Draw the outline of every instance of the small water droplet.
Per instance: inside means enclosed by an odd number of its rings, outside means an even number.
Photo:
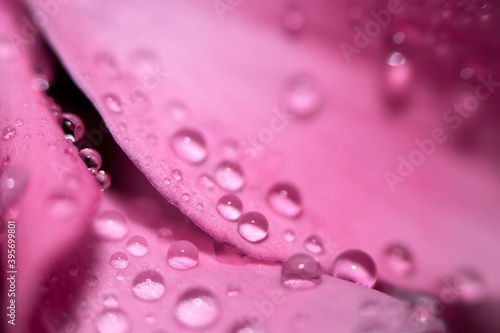
[[[112,295],[105,295],[103,299],[103,303],[105,307],[110,308],[118,308],[119,304],[117,299]]]
[[[38,91],[46,91],[50,86],[48,79],[44,76],[42,75],[38,75],[31,80],[31,86],[33,90]]]
[[[201,212],[204,211],[204,205],[202,204],[197,204],[196,209]]]
[[[220,308],[218,300],[211,292],[201,288],[199,289],[192,289],[184,293],[178,300],[174,310],[174,314],[179,323],[190,328],[207,328],[216,322],[220,315]]]
[[[113,254],[110,259],[110,263],[114,268],[119,269],[125,269],[128,267],[129,263],[129,259],[127,255],[125,253],[121,252],[117,252]]]
[[[28,182],[29,175],[24,169],[17,167],[19,168],[8,168],[0,173],[0,207],[2,211],[3,211],[10,207],[18,201],[24,192]]]
[[[169,186],[171,184],[171,180],[168,178],[164,178],[163,183],[164,185]]]
[[[288,81],[286,85],[285,98],[285,104],[290,112],[299,116],[308,116],[318,112],[323,103],[323,98],[314,80],[308,75],[297,75]]]
[[[349,251],[342,252],[335,260],[332,266],[332,275],[337,278],[353,282],[360,285],[371,288],[375,284],[376,278],[376,267],[372,258],[364,252],[359,250],[347,250]]]
[[[21,126],[25,123],[24,122],[23,120],[18,118],[17,120],[16,118],[15,125],[17,126]]]
[[[220,187],[226,190],[235,192],[241,190],[245,184],[244,176],[243,175],[243,171],[240,165],[234,162],[225,161],[217,165],[214,172],[216,180]]]
[[[241,216],[243,211],[243,204],[240,198],[233,194],[228,194],[221,197],[218,201],[216,207],[220,215],[226,219],[230,221],[234,221],[238,220]]]
[[[179,123],[183,123],[187,121],[189,118],[189,111],[185,104],[179,101],[173,101],[169,103],[167,107],[167,111],[170,117],[175,121]]]
[[[167,260],[169,265],[174,268],[179,269],[190,269],[198,266],[199,254],[197,247],[192,243],[188,241],[184,240],[180,240],[173,243],[169,248],[167,254]]]
[[[171,238],[173,234],[172,230],[170,228],[164,227],[165,228],[160,228],[158,231],[158,237],[162,240],[167,240]]]
[[[103,312],[98,315],[95,321],[95,325],[97,332],[102,333],[126,333],[130,331],[130,322],[129,318],[122,310],[118,309],[111,310],[107,310]]]
[[[387,61],[387,64],[394,67],[401,66],[405,64],[406,63],[406,59],[402,54],[398,52],[393,52],[389,57]]]
[[[252,211],[253,212],[248,212],[242,215],[238,224],[238,231],[241,236],[246,240],[250,242],[254,243],[262,241],[267,237],[269,225],[266,217],[262,214],[258,212]]]
[[[205,140],[201,134],[201,133],[194,129],[188,128],[179,130],[172,138],[171,143],[172,148],[177,156],[188,162],[195,164],[199,164],[205,160],[207,156],[207,152]]]
[[[228,289],[227,293],[228,297],[234,298],[239,296],[241,292],[241,288],[239,285],[235,284],[230,284],[228,288]]]
[[[283,264],[281,274],[281,281],[284,286],[293,289],[311,288],[317,285],[321,282],[322,268],[318,260],[308,254],[301,253],[290,256]]]
[[[16,129],[13,127],[15,126],[8,125],[4,127],[2,131],[2,136],[4,140],[8,140],[15,136],[16,134]]]
[[[172,170],[172,177],[177,181],[181,181],[183,179],[183,175],[181,171],[177,169],[173,169],[175,170]]]
[[[78,267],[74,265],[69,265],[68,270],[68,274],[74,277],[76,277],[78,275],[79,271]]]
[[[145,271],[141,273],[134,279],[132,291],[135,296],[140,299],[146,301],[155,301],[159,299],[164,295],[165,291],[165,287],[163,278],[160,274],[155,271]]]
[[[306,249],[310,252],[315,254],[319,254],[323,252],[324,248],[322,239],[317,235],[310,235],[305,241],[304,245]]]
[[[95,174],[95,178],[100,187],[102,191],[107,190],[111,185],[112,179],[111,181],[111,176],[103,170],[101,170]]]
[[[404,42],[406,38],[406,36],[404,32],[398,32],[394,34],[393,38],[393,42],[397,44],[400,44]]]
[[[268,192],[267,199],[271,207],[277,212],[284,216],[291,217],[296,217],[300,214],[302,210],[302,206],[300,194],[296,187],[288,183],[278,183],[271,188]]]
[[[89,170],[97,172],[97,170],[101,167],[102,163],[102,159],[100,155],[96,150],[89,148],[85,148],[81,150],[80,149],[79,154],[80,158],[83,160]]]
[[[212,177],[209,176],[209,175],[203,174],[199,176],[198,180],[200,185],[203,190],[203,195],[204,193],[207,197],[212,198],[216,195],[216,191],[217,189],[216,184]]]
[[[115,113],[121,113],[122,111],[122,103],[119,97],[113,94],[106,94],[104,97],[104,103],[109,110]]]
[[[146,255],[149,252],[148,243],[144,237],[140,236],[132,236],[128,241],[126,246],[127,252],[137,257],[141,257]]]
[[[94,275],[90,275],[92,276],[87,277],[86,281],[88,286],[91,286],[92,287],[97,285],[98,283],[98,278]]]
[[[404,276],[408,276],[412,274],[414,269],[412,257],[410,253],[406,247],[399,244],[395,244],[388,247],[385,251],[386,262],[391,269],[395,272],[399,274]]]
[[[77,116],[73,114],[69,113],[62,113],[59,117],[59,123],[62,127],[67,139],[69,139],[73,142],[78,141],[83,137],[84,131],[84,125],[82,120]]]
[[[105,239],[114,240],[118,240],[124,238],[128,232],[128,228],[127,223],[125,217],[121,213],[114,211],[107,211],[98,215],[95,219],[93,223],[93,228],[95,233],[99,236]]]
[[[190,195],[187,193],[183,193],[181,197],[183,201],[188,202],[190,199]]]
[[[288,229],[284,231],[283,236],[284,240],[291,243],[295,241],[296,237],[296,235],[294,231],[290,229]]]
[[[260,317],[250,317],[249,319],[245,320],[243,320],[237,323],[230,329],[229,333],[265,333],[266,331],[261,327],[258,326],[261,325],[261,321]],[[255,323],[251,322],[254,321],[259,321]]]
[[[360,306],[360,315],[364,317],[368,317],[375,316],[378,312],[380,309],[380,304],[376,301],[372,299],[370,299],[366,301]]]

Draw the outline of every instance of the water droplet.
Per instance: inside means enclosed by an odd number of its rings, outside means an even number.
[[[98,215],[95,219],[93,223],[93,228],[95,233],[105,239],[114,240],[118,240],[124,238],[128,232],[128,228],[127,223],[125,218],[122,214],[115,211],[107,211]]]
[[[245,182],[242,169],[240,165],[234,162],[224,161],[218,165],[215,169],[215,178],[220,187],[228,191],[238,191],[244,187]]]
[[[174,312],[175,318],[182,324],[190,328],[206,328],[215,323],[220,315],[220,307],[217,298],[209,291],[199,288],[201,289],[192,289],[184,293],[177,302]]]
[[[98,315],[95,321],[95,325],[97,332],[102,333],[126,333],[130,331],[130,322],[129,318],[122,310],[118,309],[111,310],[107,310],[103,312]]]
[[[204,205],[202,204],[197,204],[196,209],[201,212],[204,211]]]
[[[164,227],[159,229],[157,235],[158,233],[158,237],[162,240],[166,240],[171,238],[173,234],[172,230],[170,228]]]
[[[387,264],[392,270],[401,275],[407,276],[412,274],[414,269],[413,264],[412,256],[408,250],[405,246],[399,244],[395,244],[388,247],[385,252],[386,260]]]
[[[360,315],[364,317],[369,317],[374,316],[379,312],[380,308],[380,304],[376,301],[372,299],[370,299],[366,301],[360,306]]]
[[[241,217],[243,209],[243,204],[240,198],[233,194],[228,194],[223,196],[219,199],[216,207],[220,215],[226,219],[230,221],[236,221]]]
[[[230,329],[229,333],[265,333],[264,329],[258,325],[261,325],[261,321],[260,317],[251,317],[247,320],[244,320],[237,323]],[[254,324],[251,323],[252,320],[257,321],[259,321]]]
[[[284,216],[291,217],[296,217],[300,214],[302,210],[302,206],[300,194],[296,187],[288,183],[278,183],[271,188],[268,192],[267,199],[271,207],[277,212]]]
[[[201,133],[194,129],[186,128],[180,130],[172,137],[171,144],[172,148],[177,156],[188,162],[195,164],[201,163],[205,160],[207,156],[207,152],[205,140],[201,134]]]
[[[183,123],[187,121],[189,118],[189,111],[185,104],[179,101],[174,101],[169,103],[167,107],[167,111],[171,118],[175,121],[179,123]]]
[[[307,75],[297,75],[287,82],[285,94],[285,104],[290,112],[296,115],[303,116],[309,116],[320,110],[323,103],[323,98],[313,79]]]
[[[230,284],[228,288],[228,292],[227,293],[228,297],[234,298],[239,296],[241,292],[241,288],[239,285],[235,284]]]
[[[488,296],[488,291],[482,277],[475,271],[471,269],[462,269],[452,279],[448,278],[443,280],[443,287],[441,291],[441,299],[447,303],[453,303],[459,301],[468,304],[476,304],[484,302]]]
[[[183,201],[188,202],[190,199],[190,195],[187,193],[183,193],[181,197]]]
[[[291,243],[295,241],[296,237],[295,231],[288,229],[284,231],[283,236],[284,240]]]
[[[87,277],[86,281],[88,286],[92,286],[90,287],[96,286],[98,282],[98,278],[94,275],[90,275],[92,276]]]
[[[48,79],[44,76],[42,75],[41,75],[34,77],[31,81],[31,86],[33,90],[38,91],[46,91],[50,86]]]
[[[96,172],[101,167],[102,163],[102,159],[100,155],[96,150],[89,148],[85,148],[81,150],[80,149],[79,154],[80,158],[83,160],[89,170]]]
[[[18,201],[24,192],[28,182],[29,175],[24,169],[20,168],[9,168],[0,173],[0,207],[2,211],[3,211],[10,207]]]
[[[24,121],[22,119],[18,118],[17,120],[16,118],[15,124],[16,126],[20,126],[24,125]]]
[[[406,63],[406,59],[402,54],[398,52],[395,52],[391,54],[387,61],[387,64],[394,67],[400,66],[405,64]]]
[[[215,182],[211,176],[204,174],[203,174],[199,176],[198,180],[200,185],[203,190],[203,194],[210,198],[213,198],[216,194],[217,187]]]
[[[103,302],[104,306],[108,308],[117,308],[119,305],[118,300],[112,295],[106,295],[105,297],[104,295]]]
[[[267,237],[269,225],[266,217],[262,214],[258,212],[252,211],[254,212],[248,212],[242,215],[238,224],[238,231],[241,236],[246,240],[250,242],[254,243],[262,241]]]
[[[126,246],[127,252],[137,257],[141,257],[146,255],[149,252],[148,243],[144,237],[140,236],[132,236],[128,241]]]
[[[376,280],[376,267],[372,258],[364,252],[359,250],[349,250],[340,254],[335,260],[332,266],[332,275],[337,278],[353,282],[360,285],[371,288],[374,284]]]
[[[95,178],[99,185],[102,191],[107,190],[111,185],[112,179],[111,181],[111,176],[103,170],[101,170],[95,174]]]
[[[74,265],[69,265],[68,270],[68,274],[74,277],[76,277],[78,275],[79,271],[78,267]]]
[[[319,254],[323,252],[324,248],[322,239],[319,236],[315,235],[310,235],[305,241],[304,245],[306,249],[310,252],[315,254]]]
[[[281,281],[284,286],[293,289],[311,288],[317,285],[321,282],[322,268],[318,260],[308,254],[301,253],[295,254],[288,258],[283,264],[281,274]]]
[[[84,128],[83,121],[77,116],[73,114],[69,113],[62,113],[59,117],[59,123],[62,127],[67,139],[71,140],[72,142],[79,141],[83,136],[84,132]]]
[[[404,42],[406,38],[406,36],[404,32],[398,32],[394,34],[393,38],[393,42],[397,44],[400,44]]]
[[[121,252],[116,252],[111,256],[110,263],[114,268],[119,269],[124,269],[128,267],[129,263],[129,259],[127,255],[125,253]]]
[[[109,110],[115,113],[121,113],[122,111],[122,103],[119,97],[113,94],[108,94],[104,96],[104,103]]]
[[[2,136],[4,140],[8,140],[15,136],[16,134],[16,129],[12,126],[8,125],[4,127],[2,131]]]
[[[165,291],[165,287],[163,278],[160,274],[155,271],[145,271],[141,273],[134,279],[132,291],[134,295],[138,298],[142,300],[149,301],[155,301],[159,299],[164,295]]]
[[[190,269],[195,267],[198,265],[199,253],[197,247],[192,243],[188,241],[184,240],[180,240],[173,243],[169,248],[167,254],[167,260],[169,265],[174,268],[179,269]]]
[[[173,169],[175,170],[172,170],[172,177],[177,181],[181,181],[183,179],[183,175],[181,171],[177,169]]]

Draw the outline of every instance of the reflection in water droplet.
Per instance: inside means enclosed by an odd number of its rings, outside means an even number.
[[[192,243],[188,241],[183,240],[172,243],[168,250],[167,257],[168,264],[172,267],[178,269],[189,269],[193,268],[198,265],[199,253],[197,247]]]
[[[293,289],[300,289],[313,287],[317,285],[321,282],[322,268],[318,260],[307,254],[300,253],[291,256],[283,263],[281,275],[281,281],[284,286]]]
[[[104,103],[109,110],[115,113],[121,113],[122,111],[122,103],[119,97],[114,94],[106,94],[104,97]]]
[[[129,263],[129,259],[127,255],[125,253],[121,252],[116,252],[111,256],[110,263],[114,268],[119,269],[124,269],[128,267]]]
[[[262,241],[267,237],[269,225],[267,220],[265,216],[258,212],[253,211],[243,214],[238,224],[238,231],[241,236],[246,240],[250,242],[254,243]]]
[[[304,244],[306,249],[310,252],[315,254],[319,254],[323,252],[324,248],[322,239],[319,236],[315,235],[311,235],[306,239]]]
[[[184,293],[179,299],[175,307],[174,312],[175,319],[181,324],[190,328],[207,328],[216,322],[220,315],[220,307],[217,298],[210,292],[201,288],[199,289],[192,289]]]
[[[145,271],[141,273],[134,279],[132,291],[135,296],[140,299],[146,301],[155,301],[159,299],[164,295],[165,291],[165,287],[163,277],[158,273],[154,271]]]
[[[95,325],[97,332],[102,333],[126,333],[130,331],[130,322],[129,318],[122,310],[118,309],[111,310],[107,310],[101,313],[97,316],[95,321]]]
[[[207,152],[205,140],[199,131],[194,129],[186,128],[179,131],[172,137],[171,144],[172,147],[177,156],[188,162],[195,164],[201,163],[205,160],[207,156]]]
[[[340,254],[335,260],[332,266],[332,275],[337,278],[353,282],[360,285],[371,288],[375,284],[376,278],[376,267],[372,258],[364,252],[359,250],[349,250]]]
[[[284,240],[291,243],[292,242],[294,242],[296,238],[295,232],[293,230],[289,229],[288,229],[284,231],[283,236]]]
[[[228,194],[221,197],[218,202],[216,207],[220,215],[226,219],[230,221],[234,221],[238,220],[241,216],[243,209],[243,204],[239,197],[233,194]]]
[[[80,158],[83,160],[89,170],[96,172],[101,167],[102,163],[102,159],[100,155],[96,150],[89,148],[85,148],[81,150],[80,149],[79,154]]]
[[[141,257],[146,255],[149,251],[148,244],[145,238],[141,236],[132,236],[128,241],[126,246],[127,252],[137,257]]]
[[[127,223],[125,218],[122,214],[115,211],[107,211],[98,215],[95,219],[93,223],[93,228],[95,233],[102,238],[110,240],[118,240],[124,238],[128,232],[128,228]]]
[[[385,251],[385,258],[388,265],[393,271],[403,276],[407,276],[412,274],[414,269],[412,257],[410,253],[406,247],[399,244],[395,244],[388,247]]]
[[[287,106],[287,110],[296,115],[303,116],[309,116],[320,110],[323,103],[323,97],[313,79],[307,75],[297,75],[287,82],[285,94],[285,105]]]
[[[240,165],[234,162],[225,161],[216,166],[214,173],[215,178],[220,187],[228,191],[238,191],[244,187],[245,183],[242,169]]]
[[[16,134],[16,130],[14,126],[12,126],[8,125],[4,127],[2,131],[2,136],[4,140],[8,140],[15,136]]]
[[[111,181],[111,176],[103,170],[101,170],[94,175],[96,176],[94,176],[102,191],[107,190],[111,185],[112,179]]]
[[[273,209],[277,212],[284,216],[291,217],[296,217],[300,214],[302,210],[302,206],[300,194],[296,187],[288,183],[278,183],[271,188],[268,192],[267,198],[268,202]]]

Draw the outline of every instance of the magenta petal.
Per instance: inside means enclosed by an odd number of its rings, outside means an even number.
[[[68,71],[98,108],[117,142],[165,198],[176,205],[198,225],[219,241],[230,243],[256,258],[283,260],[293,253],[304,251],[306,239],[313,240],[308,249],[318,255],[325,267],[329,267],[341,250],[359,248],[369,253],[376,261],[381,277],[396,285],[437,293],[438,280],[462,267],[470,267],[481,272],[488,286],[498,293],[500,265],[495,251],[500,233],[498,204],[499,200],[496,171],[484,162],[472,163],[452,154],[444,144],[410,177],[393,192],[383,176],[388,171],[397,172],[399,155],[407,155],[417,148],[414,140],[429,137],[436,126],[434,114],[422,112],[393,126],[385,120],[379,103],[380,77],[363,62],[349,68],[336,48],[342,39],[340,27],[345,23],[346,9],[315,0],[304,4],[311,25],[299,35],[290,34],[282,27],[284,2],[246,2],[226,14],[223,22],[210,1],[198,3],[162,1],[148,3],[128,2],[72,1],[61,5],[43,28]],[[248,242],[239,235],[237,225],[222,218],[216,209],[217,200],[228,191],[237,192],[246,211],[260,211],[269,220],[269,235],[258,242]],[[300,192],[303,207],[300,211],[289,205],[281,205],[289,213],[281,214],[268,206],[266,193],[279,182],[292,183]],[[415,266],[410,278],[392,272],[384,261],[388,245],[401,242],[410,249]],[[204,173],[215,179],[218,163],[235,158],[243,171],[244,181],[223,174],[218,180],[220,186],[206,187],[208,177],[199,180]],[[171,143],[175,134],[186,129],[199,131],[204,139]],[[442,113],[441,105],[422,98],[414,109]],[[297,89],[315,89],[312,94],[289,95],[291,85]],[[29,0],[33,13],[43,11],[41,1]],[[297,114],[294,118],[286,116],[284,105]],[[284,241],[283,234],[291,241],[289,229],[296,235],[293,242]],[[299,113],[308,107],[317,112],[306,115]]]
[[[11,299],[16,301],[16,326],[8,326],[13,328],[12,332],[25,332],[32,307],[37,298],[41,279],[48,269],[86,229],[86,223],[95,212],[101,192],[78,156],[77,148],[67,142],[56,118],[48,108],[46,97],[32,88],[33,68],[43,60],[44,55],[41,51],[38,38],[15,45],[15,38],[21,37],[21,27],[15,19],[27,14],[17,6],[16,1],[1,1],[0,6],[0,33],[2,46],[0,66],[0,130],[2,134],[0,138],[0,184],[1,188],[0,207],[3,237],[1,242],[2,248],[3,278],[15,276],[15,294],[8,292],[7,284],[3,282],[2,309]],[[2,325],[7,326],[5,312]]]

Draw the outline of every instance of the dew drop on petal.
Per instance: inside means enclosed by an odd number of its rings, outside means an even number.
[[[183,179],[183,175],[181,171],[177,169],[173,169],[175,170],[172,170],[172,177],[177,181],[181,181]]]
[[[144,237],[140,236],[132,236],[128,241],[126,246],[127,252],[137,257],[141,257],[146,255],[149,252],[148,243]]]
[[[172,230],[169,228],[166,227],[158,229],[158,230],[157,234],[159,239],[163,240],[167,240],[171,238],[173,234]]]
[[[84,125],[82,120],[77,116],[73,114],[69,113],[62,113],[59,117],[59,124],[61,125],[64,132],[67,138],[74,142],[75,141],[79,141],[83,137],[84,131]]]
[[[197,247],[192,243],[188,241],[184,240],[180,240],[173,243],[169,248],[167,254],[167,261],[170,266],[177,269],[189,269],[193,268],[198,265],[199,253]]]
[[[128,267],[129,263],[129,259],[127,255],[125,253],[121,252],[117,252],[113,254],[110,259],[110,263],[114,268],[119,269],[124,269]]]
[[[267,198],[268,202],[273,209],[280,214],[284,216],[291,217],[296,217],[300,214],[302,210],[302,206],[300,194],[297,188],[291,184],[285,183],[278,183],[271,188],[268,192]]]
[[[205,160],[207,156],[207,152],[205,140],[199,131],[189,128],[181,129],[181,130],[174,134],[171,140],[171,144],[172,148],[177,156],[186,161],[195,164],[201,163]]]
[[[323,97],[313,79],[308,75],[297,75],[288,81],[286,85],[285,96],[285,104],[290,112],[299,116],[309,116],[320,110],[323,103]]]
[[[294,242],[296,238],[296,235],[294,231],[290,229],[288,229],[283,232],[283,236],[284,240],[290,243]]]
[[[103,298],[103,303],[106,308],[117,308],[119,305],[118,300],[112,295],[105,295]]]
[[[332,266],[332,275],[337,278],[349,281],[370,288],[375,284],[376,278],[376,267],[372,258],[364,252],[359,250],[347,250],[349,251],[342,252],[335,260]]]
[[[215,182],[211,176],[204,174],[203,174],[199,176],[198,180],[204,195],[210,198],[213,198],[216,194],[217,186]]]
[[[8,125],[4,127],[2,131],[2,137],[4,140],[8,140],[15,136],[16,134],[16,129],[12,126]]]
[[[393,52],[389,57],[387,61],[387,64],[394,67],[401,66],[405,64],[406,63],[406,59],[402,54],[398,52]]]
[[[163,278],[158,272],[149,270],[150,271],[145,271],[136,276],[133,283],[132,292],[137,298],[146,301],[155,301],[159,299],[164,295],[165,291],[165,287]]]
[[[183,193],[181,197],[183,201],[188,202],[190,199],[190,195],[187,193]]]
[[[385,258],[388,266],[395,272],[400,275],[404,276],[408,276],[412,274],[414,269],[412,257],[408,249],[404,246],[400,244],[395,244],[388,247],[385,251]]]
[[[216,207],[220,215],[226,219],[230,221],[236,221],[241,217],[243,209],[243,204],[240,198],[233,194],[228,194],[221,197],[218,201]]]
[[[0,207],[2,211],[3,211],[10,207],[18,201],[21,197],[25,191],[29,179],[29,175],[27,171],[20,167],[14,168],[10,167],[3,170],[0,174]]]
[[[323,242],[321,238],[317,235],[310,235],[305,241],[304,245],[306,249],[310,252],[315,254],[319,254],[323,252],[324,250]]]
[[[262,214],[253,210],[252,212],[248,212],[242,215],[239,221],[238,226],[238,231],[241,236],[246,240],[250,242],[254,243],[262,241],[267,237],[269,225],[266,217]]]
[[[31,79],[31,86],[33,90],[38,91],[46,91],[50,86],[48,79],[44,76],[42,75],[38,75]]]
[[[173,101],[169,103],[167,107],[167,111],[170,117],[175,121],[179,123],[183,123],[187,121],[189,118],[189,111],[186,105],[183,103],[179,101]]]
[[[318,260],[310,255],[302,253],[295,254],[288,258],[283,264],[281,274],[281,281],[284,286],[293,289],[311,288],[317,285],[321,282],[322,268]]]
[[[398,32],[394,34],[393,38],[393,42],[397,44],[400,44],[404,42],[406,38],[406,36],[404,32]]]
[[[227,293],[228,297],[234,298],[239,296],[241,292],[241,288],[239,285],[235,284],[230,284],[228,288],[228,289]]]
[[[220,308],[218,299],[209,291],[201,288],[195,288],[184,293],[177,302],[174,309],[174,315],[176,320],[181,324],[189,328],[197,328],[195,329],[207,328],[216,322],[220,315]]]
[[[255,317],[255,320],[253,316],[247,320],[245,320],[238,322],[230,329],[229,333],[265,333],[266,331],[261,327],[260,323],[260,318]],[[258,319],[259,319],[259,322],[254,324],[250,323],[253,321],[258,321],[256,319]]]
[[[128,226],[125,217],[121,213],[114,211],[107,211],[98,215],[93,222],[93,229],[96,234],[102,238],[110,240],[118,240],[124,238],[128,232]]]
[[[121,113],[122,111],[122,103],[119,97],[114,94],[106,94],[104,97],[104,103],[107,108],[111,111],[115,113]]]
[[[95,178],[100,187],[102,191],[107,190],[111,185],[112,179],[111,181],[111,176],[103,170],[101,170],[95,174]]]
[[[101,167],[102,163],[102,159],[100,155],[96,150],[89,148],[85,148],[81,150],[80,149],[79,154],[80,158],[83,160],[89,170],[95,170],[97,173],[97,170]]]
[[[107,310],[101,313],[96,317],[95,322],[96,331],[100,333],[125,333],[130,332],[130,319],[122,310],[118,309],[111,310]]]
[[[245,180],[243,175],[243,171],[240,165],[234,162],[224,161],[216,166],[214,173],[216,180],[220,187],[228,191],[238,191],[243,188],[245,184]]]

